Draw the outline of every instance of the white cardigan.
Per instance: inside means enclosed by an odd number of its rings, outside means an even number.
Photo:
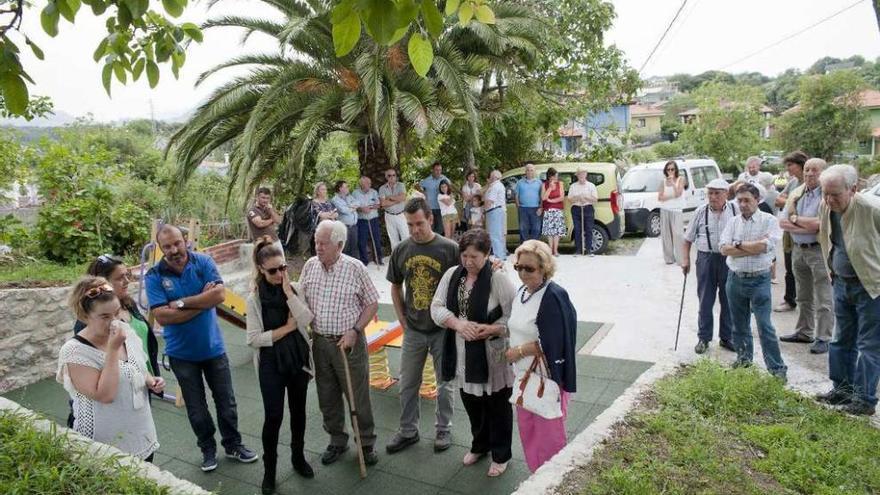
[[[273,346],[272,331],[265,330],[262,319],[261,304],[258,289],[254,288],[247,300],[246,329],[247,327],[246,344],[256,349],[254,353],[254,363],[257,373],[259,369],[259,348]],[[312,356],[312,341],[309,331],[309,326],[314,317],[302,295],[303,291],[301,284],[291,282],[295,295],[287,300],[290,311],[297,323],[297,330],[309,346],[309,364],[302,369],[314,377],[314,364]]]

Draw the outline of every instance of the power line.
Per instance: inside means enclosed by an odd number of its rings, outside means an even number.
[[[857,0],[857,1],[842,9],[798,31],[788,35],[781,39],[749,54],[735,61],[720,68],[722,71],[732,66],[736,65],[765,51],[775,47],[780,44],[808,31],[815,27],[824,23],[864,2],[866,0]]]
[[[666,44],[660,46],[655,56],[662,57],[667,50],[672,46],[674,46],[674,41],[681,32],[684,25],[686,25],[693,13],[697,10],[700,0],[695,0],[690,2],[688,8],[684,9],[681,20],[676,24],[667,37]]]
[[[659,47],[662,42],[665,38],[683,10],[689,0],[683,0],[682,4],[677,11],[669,24],[666,28],[663,34],[657,42],[647,58],[638,71],[640,75],[644,69],[647,65]]]

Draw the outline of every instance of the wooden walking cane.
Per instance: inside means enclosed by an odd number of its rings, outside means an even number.
[[[687,274],[684,274],[684,278],[680,305],[680,309],[678,317],[678,322],[677,327],[674,347],[674,351],[677,351],[677,347],[679,338],[680,327],[683,309],[683,304],[685,295],[685,291],[687,279]]]
[[[353,390],[350,370],[345,349],[343,347],[339,347],[341,355],[345,374],[349,407],[354,438],[357,451],[357,455],[360,471],[360,478],[365,480],[367,473],[362,444],[360,435],[358,417],[353,394]]]
[[[580,234],[582,247],[581,251],[581,255],[587,254],[591,252],[592,246],[586,246],[586,234],[584,228],[584,224],[585,206],[581,205],[580,208],[581,209],[580,222],[581,231]]]

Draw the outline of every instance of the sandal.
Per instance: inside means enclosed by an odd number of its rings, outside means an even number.
[[[468,452],[464,457],[462,462],[465,466],[469,466],[474,464],[479,461],[482,457],[486,455],[485,453],[479,453]]]
[[[506,470],[509,462],[501,463],[496,463],[493,461],[490,465],[487,475],[490,477],[498,477],[502,475]]]

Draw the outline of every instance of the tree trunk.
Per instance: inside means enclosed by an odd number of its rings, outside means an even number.
[[[392,166],[383,143],[381,139],[375,136],[367,136],[360,139],[357,144],[360,169],[360,175],[371,178],[372,186],[375,190],[380,186],[385,183],[384,171],[390,168],[397,168]],[[400,174],[398,170],[398,178]]]

